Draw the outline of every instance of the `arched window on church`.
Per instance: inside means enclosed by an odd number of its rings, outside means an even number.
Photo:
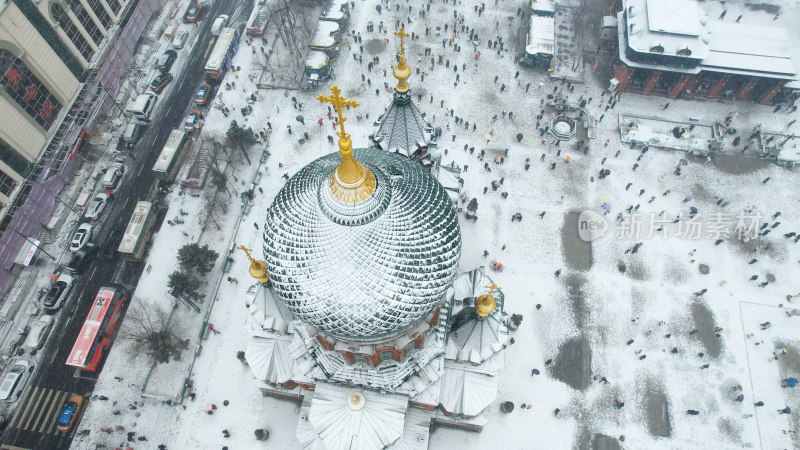
[[[95,52],[72,21],[62,6],[56,3],[51,5],[51,10],[52,16],[81,54],[87,62],[90,61]]]
[[[88,5],[89,5],[96,16],[100,21],[102,26],[108,31],[110,25],[112,21],[110,16],[102,4],[100,0],[87,0]]]
[[[23,62],[7,49],[0,49],[0,71],[3,75],[0,82],[8,95],[40,125],[48,131],[58,116],[62,106],[59,102],[28,68]]]
[[[67,4],[78,19],[79,23],[81,24],[95,44],[99,45],[103,38],[103,36],[100,30],[79,0],[65,0]]]

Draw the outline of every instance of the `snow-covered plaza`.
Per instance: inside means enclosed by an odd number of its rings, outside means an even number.
[[[258,55],[244,39],[233,63],[242,67],[238,75],[229,70],[224,82],[236,81],[235,90],[220,89],[213,102],[230,106],[230,117],[212,107],[199,137],[224,141],[231,119],[256,131],[272,131],[267,141],[247,149],[251,162],[236,165],[228,211],[217,226],[206,226],[206,196],[168,194],[170,218],[180,209],[189,212],[184,225],[163,227],[154,235],[142,278],[131,299],[174,306],[166,284],[180,246],[192,242],[206,244],[222,255],[203,287],[206,297],[200,314],[179,303],[172,322],[192,344],[181,360],[154,367],[146,356],[132,354],[129,341],[116,339],[80,425],[91,433],[75,439],[72,448],[117,447],[187,449],[302,448],[296,436],[301,404],[262,395],[249,367],[236,358],[248,346],[247,307],[255,291],[246,256],[232,247],[243,244],[261,259],[266,211],[289,178],[317,158],[338,151],[328,107],[314,98],[336,84],[344,96],[360,104],[345,113],[354,148],[369,148],[374,122],[393,100],[397,44],[395,21],[415,36],[405,41],[411,98],[433,127],[443,130],[438,140],[442,167],[454,163],[462,168],[463,200],[458,203],[462,242],[459,272],[483,267],[505,294],[504,312],[524,316],[507,347],[496,400],[481,433],[434,426],[427,446],[432,449],[467,448],[798,448],[800,397],[796,389],[780,387],[783,379],[800,376],[800,329],[795,316],[800,286],[798,279],[800,212],[796,199],[797,171],[736,151],[703,156],[651,146],[645,150],[623,142],[621,117],[646,117],[674,123],[696,123],[702,139],[711,125],[727,117],[744,137],[758,126],[766,133],[790,135],[796,114],[751,102],[684,100],[606,91],[612,69],[584,61],[581,84],[550,79],[546,70],[525,68],[515,63],[520,1],[490,0],[479,17],[480,1],[446,2],[423,2],[393,1],[377,13],[378,0],[354,0],[347,28],[361,35],[360,43],[348,32],[334,66],[336,76],[315,91],[258,90],[247,75],[255,75]],[[585,99],[593,136],[586,152],[577,148],[578,137],[559,143],[538,129],[551,122],[547,96],[559,94],[573,104]],[[779,18],[741,3],[702,2],[712,18],[727,8],[729,18],[743,14],[742,22],[785,27],[792,38],[795,65],[800,61],[800,6],[789,0],[773,0],[783,11]],[[448,46],[445,25],[453,26],[454,11],[480,37],[476,52],[464,31]],[[578,236],[581,224],[606,231],[590,241]],[[259,98],[246,118],[238,113],[254,91]],[[465,218],[468,201],[477,198],[477,221]],[[238,193],[256,188],[253,201],[242,206]],[[499,36],[505,44],[503,51],[485,47]],[[254,429],[269,430],[267,442],[256,441]],[[196,398],[188,398],[184,384],[189,378]],[[510,414],[500,410],[506,400],[517,406]],[[129,431],[148,441],[125,442]],[[575,12],[556,1],[558,15]],[[222,270],[227,257],[234,258],[229,273]],[[123,320],[120,336],[133,324]],[[120,424],[125,430],[103,432]],[[207,332],[209,322],[218,333]]]

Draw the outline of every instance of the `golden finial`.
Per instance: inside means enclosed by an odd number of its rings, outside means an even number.
[[[337,133],[339,137],[338,146],[342,158],[340,164],[330,179],[329,186],[332,193],[339,201],[350,204],[360,203],[370,197],[376,188],[376,180],[374,175],[371,171],[354,159],[350,135],[345,130],[344,123],[347,119],[342,115],[343,106],[357,107],[359,103],[354,100],[348,100],[340,95],[341,89],[335,85],[330,88],[333,95],[325,96],[321,94],[317,96],[318,100],[324,103],[329,103],[336,109],[340,128]]]
[[[266,269],[266,265],[264,261],[256,260],[251,256],[252,249],[247,248],[242,245],[240,245],[235,248],[244,251],[250,261],[250,265],[249,272],[252,277],[256,279],[260,282],[265,283],[270,280]]]
[[[502,288],[495,284],[483,286],[489,289],[489,292],[478,297],[475,302],[477,315],[481,317],[485,317],[492,313],[496,308],[496,302],[492,294]]]
[[[394,34],[400,37],[400,51],[398,57],[399,61],[398,65],[393,68],[393,75],[398,79],[398,83],[396,87],[396,91],[403,93],[408,91],[409,87],[407,80],[411,74],[411,69],[406,64],[404,53],[404,38],[411,35],[405,32],[403,26],[399,30],[393,33]]]
[[[366,403],[366,399],[364,395],[360,393],[352,392],[347,392],[348,396],[347,403],[349,408],[353,411],[358,411],[363,409]]]

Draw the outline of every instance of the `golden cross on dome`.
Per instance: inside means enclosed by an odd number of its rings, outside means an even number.
[[[495,284],[491,284],[493,285],[489,285],[483,286],[489,289],[489,294],[491,294],[498,290],[499,290],[503,289],[499,286]]]
[[[320,102],[329,103],[336,109],[340,127],[340,131],[336,134],[341,138],[346,138],[350,136],[345,132],[344,123],[347,119],[343,117],[342,110],[344,106],[348,106],[355,107],[359,106],[358,102],[354,100],[348,100],[340,95],[341,90],[337,85],[333,85],[330,89],[333,95],[327,96],[320,94],[316,97]]]
[[[399,36],[400,38],[400,58],[404,58],[404,38],[410,36],[410,34],[406,33],[405,34],[404,27],[402,27],[397,31],[392,34]]]
[[[345,204],[354,204],[359,203],[369,198],[375,190],[377,181],[373,173],[367,168],[354,159],[350,135],[345,131],[344,124],[346,120],[341,113],[344,106],[356,107],[360,104],[354,100],[348,100],[341,96],[341,89],[334,84],[330,89],[333,95],[328,96],[318,95],[317,99],[321,102],[331,104],[336,110],[341,131],[336,132],[339,137],[338,145],[341,161],[338,167],[331,176],[329,183],[330,190],[334,197]]]

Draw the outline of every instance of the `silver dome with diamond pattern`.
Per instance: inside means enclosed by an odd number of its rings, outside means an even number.
[[[426,317],[443,297],[456,272],[461,250],[460,228],[452,202],[442,186],[418,164],[403,156],[375,149],[354,150],[355,159],[374,174],[377,185],[370,197],[358,203],[344,203],[332,194],[329,183],[341,159],[338,153],[329,154],[307,165],[289,180],[269,207],[263,236],[265,263],[276,293],[297,317],[327,334],[344,341],[371,342],[395,336],[410,329]]]

